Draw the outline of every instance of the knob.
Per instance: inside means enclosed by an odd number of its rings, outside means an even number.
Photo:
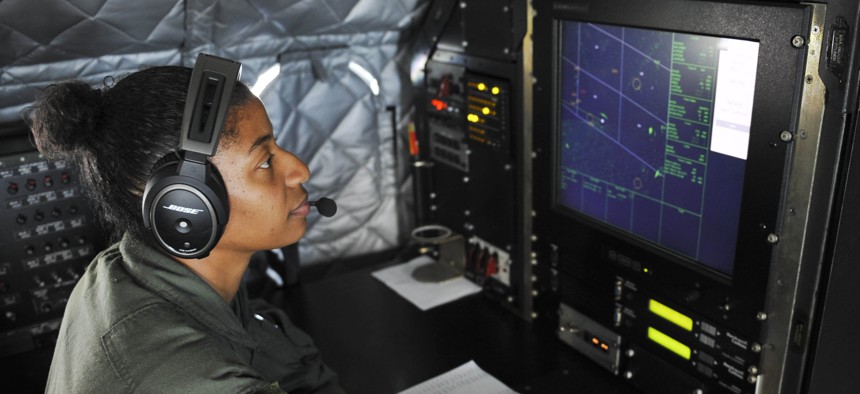
[[[35,189],[37,185],[37,181],[35,179],[29,178],[31,179],[27,179],[26,184],[26,188],[31,191]]]
[[[36,212],[34,215],[34,219],[38,221],[40,221],[44,219],[44,213],[40,211],[36,211]]]
[[[54,208],[51,213],[51,216],[55,218],[56,218],[60,217],[62,213],[61,209],[57,208]]]
[[[16,223],[20,225],[26,224],[27,220],[26,216],[19,214],[16,218]]]
[[[51,176],[47,175],[43,178],[43,183],[45,187],[49,187],[53,186],[53,180]]]
[[[71,180],[71,175],[67,172],[63,172],[61,175],[61,183],[66,184],[68,184]]]
[[[7,187],[7,192],[10,194],[15,194],[17,193],[19,188],[17,183],[11,181]]]

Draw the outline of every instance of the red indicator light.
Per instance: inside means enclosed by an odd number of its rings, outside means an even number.
[[[444,101],[437,99],[431,99],[431,104],[437,111],[441,111],[447,108],[448,108],[448,104]]]

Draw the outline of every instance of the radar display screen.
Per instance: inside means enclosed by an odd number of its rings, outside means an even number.
[[[558,201],[561,205],[679,254],[729,276],[733,272],[745,170],[748,149],[759,43],[751,41],[563,20],[560,25],[560,49],[558,87]]]

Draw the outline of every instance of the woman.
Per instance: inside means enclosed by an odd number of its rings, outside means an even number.
[[[334,373],[323,364],[310,338],[293,326],[281,311],[253,306],[241,283],[253,252],[281,247],[298,241],[305,231],[309,205],[302,184],[308,180],[309,170],[301,160],[277,146],[265,108],[243,83],[235,84],[219,146],[210,161],[219,170],[227,190],[230,209],[229,221],[220,240],[206,258],[194,259],[175,258],[161,250],[144,226],[140,212],[145,185],[155,162],[177,148],[191,69],[180,67],[155,67],[136,72],[103,89],[94,89],[79,80],[50,86],[26,113],[39,150],[49,158],[69,160],[80,170],[82,185],[118,241],[96,257],[71,294],[62,323],[48,381],[47,392],[183,392],[232,393],[270,391],[307,392],[341,392]]]

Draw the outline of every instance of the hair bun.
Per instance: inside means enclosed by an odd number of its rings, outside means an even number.
[[[82,81],[69,81],[48,86],[40,95],[34,104],[27,111],[26,117],[36,138],[38,148],[45,154],[52,158],[58,156],[62,157],[73,153],[79,149],[89,150],[93,149],[98,140],[100,118],[103,111],[103,92],[98,89],[94,89]]]

